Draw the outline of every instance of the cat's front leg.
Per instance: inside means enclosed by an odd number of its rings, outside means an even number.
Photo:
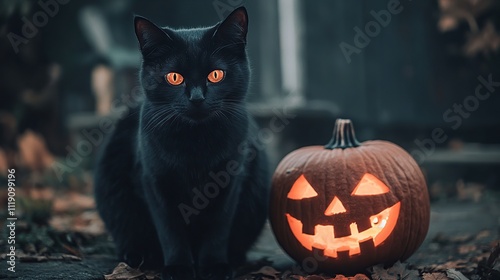
[[[240,182],[237,177],[233,177],[230,184],[224,191],[220,193],[220,196],[209,202],[213,204],[208,206],[201,215],[206,215],[206,219],[210,221],[210,225],[202,236],[202,240],[198,254],[199,269],[199,273],[203,279],[216,280],[220,280],[233,279],[233,268],[229,265],[228,254],[229,236],[230,236],[232,225],[238,203]]]
[[[163,261],[164,267],[162,271],[162,280],[188,280],[195,279],[195,272],[193,266],[193,260],[190,243],[188,237],[186,226],[182,218],[179,214],[176,203],[168,200],[168,196],[162,188],[159,182],[150,178],[143,180],[147,183],[144,188],[146,197],[149,204],[149,208],[159,239],[163,255]]]

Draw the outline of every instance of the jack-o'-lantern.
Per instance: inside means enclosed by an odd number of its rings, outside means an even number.
[[[360,144],[356,139],[351,121],[339,119],[335,125],[333,139],[325,146],[316,146],[306,147],[293,151],[280,162],[274,174],[270,210],[270,220],[276,238],[284,250],[298,262],[308,261],[321,270],[348,274],[361,271],[370,266],[381,263],[388,264],[408,258],[420,245],[426,236],[429,224],[430,211],[427,187],[422,173],[417,164],[410,155],[397,145],[386,141],[367,141]]]

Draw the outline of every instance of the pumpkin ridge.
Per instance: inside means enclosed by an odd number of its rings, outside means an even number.
[[[428,223],[426,229],[418,227],[419,232],[415,232],[414,235],[418,237],[413,239],[414,245],[411,251],[416,250],[421,242],[423,242],[424,238],[428,230],[429,225]],[[420,168],[410,155],[407,156],[413,161],[406,161],[405,164],[409,167],[406,169],[417,169],[421,176],[418,176],[421,178],[412,178],[413,182],[417,181],[425,184],[425,178]],[[430,213],[426,216],[425,209],[429,209],[430,206],[426,207],[419,205],[415,208],[417,209],[420,222],[430,218]],[[417,193],[420,199],[417,201],[420,203],[425,203],[429,206],[429,200],[427,187],[424,193]],[[414,188],[410,190],[412,194],[416,192]]]
[[[418,242],[418,238],[414,238],[413,227],[413,219],[409,219],[409,223],[405,229],[406,231],[411,232],[411,237],[407,240],[405,248],[400,258],[406,259],[408,252],[411,252],[417,246],[413,243]],[[409,184],[411,177],[408,176],[407,171],[407,166],[404,166],[402,161],[399,161],[392,157],[387,157],[385,158],[400,169],[405,178],[404,182],[405,186],[405,190],[406,188],[410,194],[413,194],[411,187]],[[413,204],[413,200],[405,200],[409,205],[408,209],[412,211],[411,213],[404,213],[405,217],[407,215],[414,216],[413,211],[415,206]],[[400,153],[400,148],[396,146],[389,148],[395,153]],[[419,222],[421,222],[420,219],[420,214],[419,217]]]
[[[414,227],[413,223],[415,219],[410,219],[410,223],[407,230],[412,233],[412,238],[410,238],[405,247],[404,253],[401,257],[406,259],[407,258],[407,254],[415,249],[415,242],[419,242],[417,240],[418,238],[413,237],[413,235],[415,235],[412,231]],[[402,165],[402,161],[399,161],[393,160],[402,170],[403,173],[405,177],[405,181],[404,181],[409,193],[412,194],[413,192],[411,188],[412,186],[409,185],[409,179],[412,178],[408,176],[406,169],[408,169],[403,167]],[[414,212],[415,205],[413,205],[414,201],[410,199],[409,205],[410,203],[410,208],[413,212],[408,214],[414,216],[413,210]],[[419,217],[419,222],[421,222],[420,219],[420,214]]]
[[[399,183],[401,184],[398,188],[398,190],[402,188],[409,188],[406,182],[408,178],[402,167],[399,162],[392,157],[387,155],[394,155],[393,151],[392,146],[388,146],[383,149],[381,147],[374,145],[374,149],[382,154],[383,160],[390,162],[394,169],[392,173],[400,173],[402,169],[402,174],[405,178],[404,183]],[[401,217],[406,217],[407,215],[411,215],[411,213],[407,213],[406,209],[412,209],[412,204],[406,199],[404,194],[399,194],[394,190],[395,195],[397,195],[399,200],[404,204],[404,208],[402,210]],[[411,243],[412,237],[404,239],[402,243],[405,244],[404,248],[398,257],[398,259],[403,259],[408,251],[408,243]],[[411,232],[412,227],[411,220],[408,224],[408,219],[403,219],[399,222],[403,224],[403,232]],[[395,180],[399,182],[400,180],[397,180],[398,174],[391,174],[397,179]],[[396,172],[394,170],[398,170]]]

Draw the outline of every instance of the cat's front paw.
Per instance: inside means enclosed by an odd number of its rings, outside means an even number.
[[[162,271],[161,275],[161,279],[164,280],[195,280],[195,276],[193,267],[172,265],[173,266],[165,266]]]
[[[125,262],[129,266],[133,268],[140,268],[141,266],[144,262],[144,258],[142,255],[135,253],[126,253],[123,258]]]
[[[217,264],[219,265],[215,265],[201,269],[200,273],[201,275],[200,279],[205,280],[229,280],[233,279],[233,271],[231,267],[227,264]]]
[[[145,257],[143,255],[134,253],[126,253],[123,258],[123,261],[129,266],[133,268],[138,268],[144,270],[160,270],[163,265],[162,264],[162,260],[161,256],[156,255],[152,255],[150,254]]]

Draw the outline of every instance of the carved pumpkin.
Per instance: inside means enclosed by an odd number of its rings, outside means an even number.
[[[332,140],[325,146],[316,146],[306,147],[293,151],[282,160],[275,171],[271,196],[270,219],[275,236],[284,250],[299,263],[310,262],[309,266],[316,267],[322,270],[348,274],[361,271],[370,266],[380,263],[390,264],[408,258],[422,243],[427,233],[430,215],[429,200],[426,182],[420,169],[411,156],[397,145],[386,141],[370,141],[359,143],[356,139],[351,121],[338,119],[336,123]]]

